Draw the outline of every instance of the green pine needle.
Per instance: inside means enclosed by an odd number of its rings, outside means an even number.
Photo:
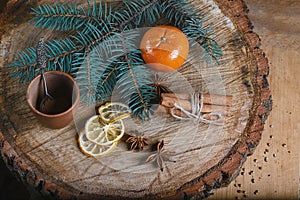
[[[166,15],[169,22],[173,24],[178,27],[182,28],[188,25],[188,24],[186,20],[191,19],[198,19],[202,22],[204,20],[202,15],[201,15],[197,9],[192,6],[193,1],[179,0],[167,0],[162,3],[162,12]]]
[[[83,6],[70,5],[56,4],[52,6],[48,4],[41,5],[34,9],[32,9],[32,13],[33,17],[32,20],[36,27],[41,27],[45,29],[50,29],[63,31],[70,30],[74,30],[79,29],[83,27],[87,24],[93,23],[101,21],[104,22],[108,21],[112,14],[112,8],[106,3],[101,3],[97,4],[96,0],[90,6],[90,1],[87,1],[88,5],[87,11]]]
[[[218,44],[217,43],[213,38],[214,34],[212,27],[210,27],[202,28],[202,22],[196,19],[192,19],[190,20],[186,20],[186,21],[188,25],[187,26],[183,28],[183,32],[187,35],[192,45],[198,44],[204,49],[205,53],[206,54],[202,56],[207,60],[210,60],[210,62],[215,61],[219,64],[219,57],[223,55],[222,51]]]
[[[49,42],[49,41],[45,44],[47,55],[46,53],[47,61],[47,71],[54,70],[58,70],[63,71],[67,73],[71,72],[70,64],[72,61],[73,52],[77,51],[78,47],[68,38],[62,40],[56,40]],[[21,82],[30,82],[38,73],[39,75],[39,70],[41,66],[38,66],[36,59],[36,52],[35,47],[30,47],[25,50],[20,52],[15,55],[14,61],[8,65],[11,67],[12,77],[19,80]]]

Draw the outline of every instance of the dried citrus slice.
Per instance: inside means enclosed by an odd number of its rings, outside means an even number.
[[[115,142],[109,145],[99,145],[89,140],[86,136],[84,130],[79,136],[78,140],[79,146],[79,147],[84,154],[95,158],[99,158],[108,154],[113,151],[116,147],[118,143],[118,141]]]
[[[112,123],[103,123],[99,122],[99,120],[98,115],[94,115],[96,116],[92,116],[86,123],[85,126],[85,134],[87,139],[92,142],[98,145],[110,145],[115,142],[121,139],[124,134],[124,125],[122,120],[119,120]]]
[[[129,107],[126,105],[122,103],[116,102],[109,102],[104,105],[103,105],[98,108],[99,116],[100,120],[101,120],[107,123],[113,123],[121,119],[123,119],[130,116],[131,115],[131,111]]]

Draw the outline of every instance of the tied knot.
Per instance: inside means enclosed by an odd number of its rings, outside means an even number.
[[[186,110],[176,103],[175,103],[173,108],[170,111],[172,116],[175,118],[182,120],[189,120],[193,119],[198,121],[196,122],[199,122],[207,124],[221,125],[223,124],[222,122],[224,118],[222,114],[221,113],[213,112],[205,114],[202,113],[203,103],[203,94],[201,93],[195,93],[191,94],[191,111],[188,111]],[[178,110],[180,110],[184,115],[185,113],[186,117],[179,116],[173,111]]]

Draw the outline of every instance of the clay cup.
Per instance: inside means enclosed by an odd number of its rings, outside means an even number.
[[[63,72],[57,71],[49,71],[44,73],[46,80],[48,91],[53,98],[47,101],[44,105],[43,110],[40,109],[40,105],[42,100],[45,95],[44,85],[40,74],[32,80],[27,89],[26,98],[29,106],[35,115],[38,121],[44,126],[49,128],[56,129],[62,128],[68,125],[73,119],[73,115],[78,107],[80,99],[80,95],[79,88],[75,80],[68,74]]]

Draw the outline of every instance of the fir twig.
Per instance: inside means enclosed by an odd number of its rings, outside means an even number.
[[[106,101],[109,101],[113,91],[117,82],[117,77],[119,73],[118,66],[119,66],[117,61],[116,61],[107,66],[107,67],[101,76],[99,80],[99,82],[97,86],[96,101],[102,104]]]
[[[134,115],[137,117],[141,117],[143,121],[150,116],[150,101],[157,96],[155,92],[154,93],[154,88],[150,86],[151,82],[151,76],[148,71],[140,55],[140,52],[135,45],[135,41],[139,36],[138,32],[131,31],[122,33],[122,50],[124,54],[125,59],[121,62],[119,62],[119,69],[122,73],[119,74],[118,77],[120,85],[118,87],[120,90],[122,97],[130,106]]]
[[[57,70],[56,62],[60,62],[62,66],[65,66],[65,68],[59,70],[67,73],[71,72],[70,64],[72,59],[72,54],[82,49],[82,47],[78,47],[68,38],[62,40],[55,40],[51,42],[47,41],[45,44],[47,55],[46,53],[47,60],[46,58],[47,66],[47,71],[52,70]],[[39,71],[40,66],[38,64],[36,58],[36,54],[35,47],[30,47],[23,51],[17,53],[15,57],[13,62],[8,65],[11,67],[11,73],[14,78],[18,79],[22,82],[28,82],[32,80],[36,76]]]
[[[106,3],[102,3],[100,2],[98,7],[96,0],[94,0],[91,7],[90,2],[91,1],[87,1],[88,6],[87,7],[87,12],[83,6],[69,5],[65,5],[57,3],[52,6],[48,4],[40,5],[36,9],[32,9],[32,13],[33,17],[32,20],[35,26],[40,27],[47,29],[59,30],[63,31],[68,30],[74,30],[79,29],[83,27],[87,24],[101,21],[102,22],[108,22],[112,14],[112,8]]]
[[[162,3],[162,11],[167,17],[170,23],[174,23],[175,26],[182,28],[183,28],[189,25],[188,24],[187,20],[192,19],[199,19],[197,20],[202,21],[204,20],[202,15],[201,15],[197,9],[192,6],[193,1],[179,0],[167,0]]]
[[[160,3],[159,5],[159,0],[145,0],[137,1],[125,0],[123,3],[127,9],[126,9],[122,11],[116,12],[114,18],[115,18],[119,28],[124,30],[125,28],[123,27],[131,28],[129,29],[135,28],[141,25],[142,24],[147,22],[147,24],[153,24],[160,18],[161,8]]]
[[[196,19],[190,19],[192,20],[187,20],[188,26],[186,26],[183,30],[183,31],[190,39],[192,45],[198,44],[205,50],[206,56],[204,55],[206,59],[211,61],[214,60],[218,63],[219,63],[219,57],[223,54],[221,49],[217,42],[213,39],[213,31],[211,26],[208,27],[204,29],[202,27],[202,22]]]

